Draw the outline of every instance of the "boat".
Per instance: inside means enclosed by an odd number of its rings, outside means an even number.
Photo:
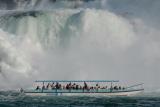
[[[25,94],[26,95],[37,96],[50,96],[54,95],[59,96],[86,96],[84,95],[91,96],[127,96],[136,95],[143,92],[144,91],[143,84],[143,83],[132,85],[127,87],[123,87],[119,85],[118,87],[117,83],[120,81],[118,80],[36,80],[35,83],[38,84],[37,87],[31,88],[32,89],[27,89],[25,90],[21,89],[21,92]]]

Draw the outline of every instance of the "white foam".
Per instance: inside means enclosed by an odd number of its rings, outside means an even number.
[[[100,9],[93,8],[87,9],[84,5],[84,9],[59,9],[47,12],[42,11],[34,17],[30,15],[26,16],[19,16],[1,17],[5,23],[1,24],[0,37],[1,42],[0,43],[0,64],[3,78],[1,79],[7,82],[1,83],[4,88],[6,83],[12,81],[9,87],[15,87],[25,85],[36,79],[119,79],[124,83],[142,82],[153,87],[158,84],[159,70],[159,60],[160,56],[159,47],[159,36],[160,32],[154,27],[149,25],[141,18],[129,14],[126,16],[111,11],[107,7]],[[85,6],[94,6],[90,4]],[[97,3],[93,4],[97,6]],[[6,78],[3,76],[6,75]]]

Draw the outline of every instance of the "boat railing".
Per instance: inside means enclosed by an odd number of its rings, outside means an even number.
[[[130,88],[132,87],[128,87],[124,89],[109,89],[111,88],[105,89],[89,89],[91,90],[83,89],[42,89],[44,90],[41,89],[37,90],[35,89],[25,90],[25,92],[42,93],[98,93],[113,92],[120,92],[127,91],[138,90],[142,90],[142,88],[132,88],[134,87]]]
[[[129,86],[125,88],[126,90],[135,89],[144,89],[143,86],[144,83],[139,83],[141,84],[137,84],[130,86]]]
[[[125,87],[113,85],[113,83],[120,82],[117,80],[71,80],[73,81],[69,80],[38,80],[34,82],[38,83],[36,82],[41,83],[40,87],[35,89],[24,90],[26,91],[24,92],[37,93],[99,93],[114,92],[122,92],[129,91],[144,90],[143,87],[143,83],[139,84],[136,84],[131,86]],[[50,82],[55,83],[65,83],[63,84],[68,83],[72,83],[70,82],[74,83],[76,82],[82,84],[86,82],[93,83],[106,83],[106,82],[111,84],[110,87],[96,88],[97,87],[93,88],[94,87],[87,89],[89,88],[84,89],[86,88],[78,88],[76,89],[70,88],[69,89],[58,87],[59,88],[55,87],[45,88],[41,87],[44,86],[46,82],[47,83],[52,83]]]

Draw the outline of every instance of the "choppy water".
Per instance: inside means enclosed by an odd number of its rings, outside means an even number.
[[[89,97],[85,96],[81,97],[76,96],[72,97],[66,96],[33,96],[29,96],[21,95],[16,93],[10,92],[0,92],[0,107],[160,107],[160,97],[156,96],[147,96],[147,95],[132,97],[99,97],[101,96],[95,97]]]

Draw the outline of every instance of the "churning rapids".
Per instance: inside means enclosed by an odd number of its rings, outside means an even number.
[[[72,97],[62,96],[50,96],[44,97],[27,96],[23,96],[15,92],[1,92],[0,95],[0,106],[3,107],[159,107],[160,105],[160,98],[158,94],[156,93],[147,95],[131,97],[98,97],[100,96],[94,97],[90,97],[76,96]]]
[[[146,90],[159,92],[160,58],[160,34],[159,27],[160,17],[159,10],[160,0],[140,0],[122,0],[118,1],[114,0],[79,0],[75,1],[69,0],[27,0],[1,0],[0,11],[0,85],[1,89],[16,89],[22,87],[30,87],[34,80],[41,79],[64,79],[62,80],[73,79],[118,79],[125,84],[129,84],[141,82],[145,83]]]

